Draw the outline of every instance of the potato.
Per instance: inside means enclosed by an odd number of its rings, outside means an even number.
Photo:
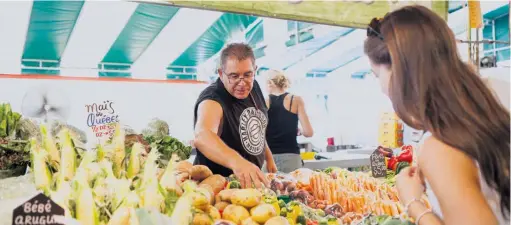
[[[192,221],[192,225],[209,225],[213,223],[213,222],[212,218],[208,215],[204,213],[196,213],[194,216]]]
[[[209,192],[208,199],[210,199],[210,204],[214,204],[215,197],[214,199],[213,195],[214,196],[213,188],[210,185],[206,184],[200,184],[198,187],[208,191]]]
[[[230,204],[232,205],[228,205],[224,210],[222,215],[222,219],[228,220],[233,222],[236,224],[241,224],[242,221],[250,217],[250,215],[248,211],[243,207],[238,205]]]
[[[254,221],[258,223],[263,224],[271,218],[277,216],[276,208],[272,206],[274,205],[268,204],[261,204],[256,206],[250,210],[251,216],[251,217]]]
[[[222,201],[219,194],[216,194],[215,197],[215,204],[221,202],[222,202]]]
[[[191,192],[192,204],[193,206],[201,210],[205,211],[210,204],[211,200],[211,197],[209,191],[203,188],[197,188],[197,191],[192,193]]]
[[[222,190],[223,190],[227,181],[225,180],[227,179],[222,176],[217,174],[218,175],[214,175],[210,176],[201,182],[201,184],[206,184],[210,185],[213,189],[214,193],[217,194]]]
[[[220,191],[218,195],[220,196],[221,201],[229,202],[230,204],[232,196],[235,191],[238,191],[235,189],[226,189],[221,191]]]
[[[288,220],[284,217],[281,216],[271,217],[268,221],[265,221],[267,222],[263,224],[265,225],[290,225]]]
[[[233,189],[235,190],[232,194],[231,199],[231,203],[243,206],[247,208],[251,208],[257,205],[261,202],[262,198],[262,193],[259,191],[255,189]]]
[[[193,165],[193,164],[185,160],[178,162],[175,167],[175,169],[177,173],[190,173],[192,169]]]
[[[215,208],[216,207],[209,205],[211,206],[208,206],[206,213],[214,220],[216,220],[221,219],[221,215],[219,211],[219,209]]]
[[[213,175],[212,171],[207,167],[203,165],[196,165],[191,168],[191,174],[190,174],[192,179],[200,182],[201,181],[207,178],[212,175]]]
[[[229,204],[230,203],[219,201],[221,202],[218,202],[213,206],[219,210],[224,210]]]
[[[216,220],[213,225],[236,225],[236,224],[230,221],[224,220]]]
[[[243,221],[242,221],[241,225],[259,225],[259,223],[255,222],[252,218],[248,218],[246,219]]]

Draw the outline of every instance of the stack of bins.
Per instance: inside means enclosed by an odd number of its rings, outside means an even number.
[[[401,120],[397,116],[394,112],[384,112],[381,116],[379,127],[379,136],[378,141],[379,145],[384,147],[393,149],[401,147],[403,144],[403,124]]]

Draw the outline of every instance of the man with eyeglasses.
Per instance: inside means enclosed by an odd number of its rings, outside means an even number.
[[[222,50],[220,58],[219,78],[201,93],[196,103],[194,111],[194,119],[195,137],[194,144],[198,151],[194,163],[196,165],[204,165],[210,168],[214,174],[219,174],[226,177],[233,174],[239,179],[243,187],[260,187],[264,184],[268,188],[268,182],[261,170],[266,160],[266,169],[270,172],[276,172],[277,169],[271,153],[266,142],[266,128],[268,123],[267,110],[264,97],[259,85],[255,79],[256,68],[254,52],[250,46],[240,43],[232,43]]]

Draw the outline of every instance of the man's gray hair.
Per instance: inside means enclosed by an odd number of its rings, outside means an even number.
[[[239,61],[241,61],[247,59],[251,59],[255,67],[255,58],[253,50],[248,44],[242,43],[231,43],[226,46],[221,52],[220,61],[220,68],[224,68],[225,64],[229,58],[233,57]]]

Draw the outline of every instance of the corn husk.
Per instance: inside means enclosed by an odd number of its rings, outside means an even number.
[[[60,142],[61,147],[60,156],[60,164],[59,177],[57,185],[58,188],[64,182],[72,180],[74,176],[77,163],[76,153],[69,131],[64,127],[58,134]]]
[[[112,212],[116,210],[121,204],[122,202],[129,193],[130,191],[130,186],[131,184],[129,180],[125,179],[118,179],[114,177],[112,178],[106,178],[105,182],[107,186],[108,192],[111,197],[110,202],[111,202],[111,206],[110,208]]]
[[[57,190],[55,191],[50,192],[50,196],[53,201],[64,209],[66,218],[71,216],[70,205],[70,201],[73,197],[72,194],[73,194],[70,182],[62,182]]]
[[[160,182],[161,186],[169,192],[183,193],[179,185],[178,184],[177,179],[176,177],[177,173],[175,169],[176,162],[178,161],[178,155],[174,154],[169,162],[165,171],[160,180]]]
[[[75,200],[76,205],[75,210],[75,216],[78,221],[82,224],[93,225],[99,225],[99,212],[96,205],[94,201],[92,189],[89,186],[87,179],[87,172],[83,168],[79,168],[77,172],[76,177],[74,184],[75,192],[76,193]]]
[[[127,174],[127,178],[130,179],[134,178],[140,171],[141,169],[141,156],[144,151],[145,153],[145,150],[142,144],[137,142],[138,143],[134,143],[131,151],[128,163]]]
[[[125,134],[124,129],[121,128],[119,124],[118,123],[112,140],[113,150],[113,159],[112,157],[114,175],[118,178],[121,178],[123,174],[122,174],[125,167],[124,165],[124,161],[126,156],[125,147]]]
[[[45,124],[41,124],[40,129],[41,129],[42,139],[42,145],[43,149],[47,151],[49,155],[50,164],[55,168],[58,168],[58,164],[60,163],[60,155],[54,139],[51,135],[51,134],[48,130],[46,125]]]
[[[31,139],[31,148],[30,155],[31,153],[33,171],[34,177],[35,185],[38,190],[42,190],[45,194],[49,193],[52,181],[52,176],[49,169],[47,162],[49,156],[47,152],[41,149],[39,145],[35,139]]]
[[[175,206],[174,211],[172,214],[171,218],[172,224],[189,224],[192,222],[193,218],[193,197],[194,191],[197,186],[196,184],[190,181],[185,181],[183,185],[185,190],[184,194],[180,197]]]
[[[147,181],[148,182],[143,184],[141,189],[139,193],[140,203],[139,203],[141,208],[145,208],[149,210],[155,210],[160,211],[164,205],[164,201],[165,201],[163,194],[161,192],[159,184],[157,180],[155,179],[151,179]]]
[[[133,225],[137,225],[139,224],[138,217],[137,217],[135,209],[132,207],[121,207],[115,211],[107,225],[124,225],[128,224]]]

